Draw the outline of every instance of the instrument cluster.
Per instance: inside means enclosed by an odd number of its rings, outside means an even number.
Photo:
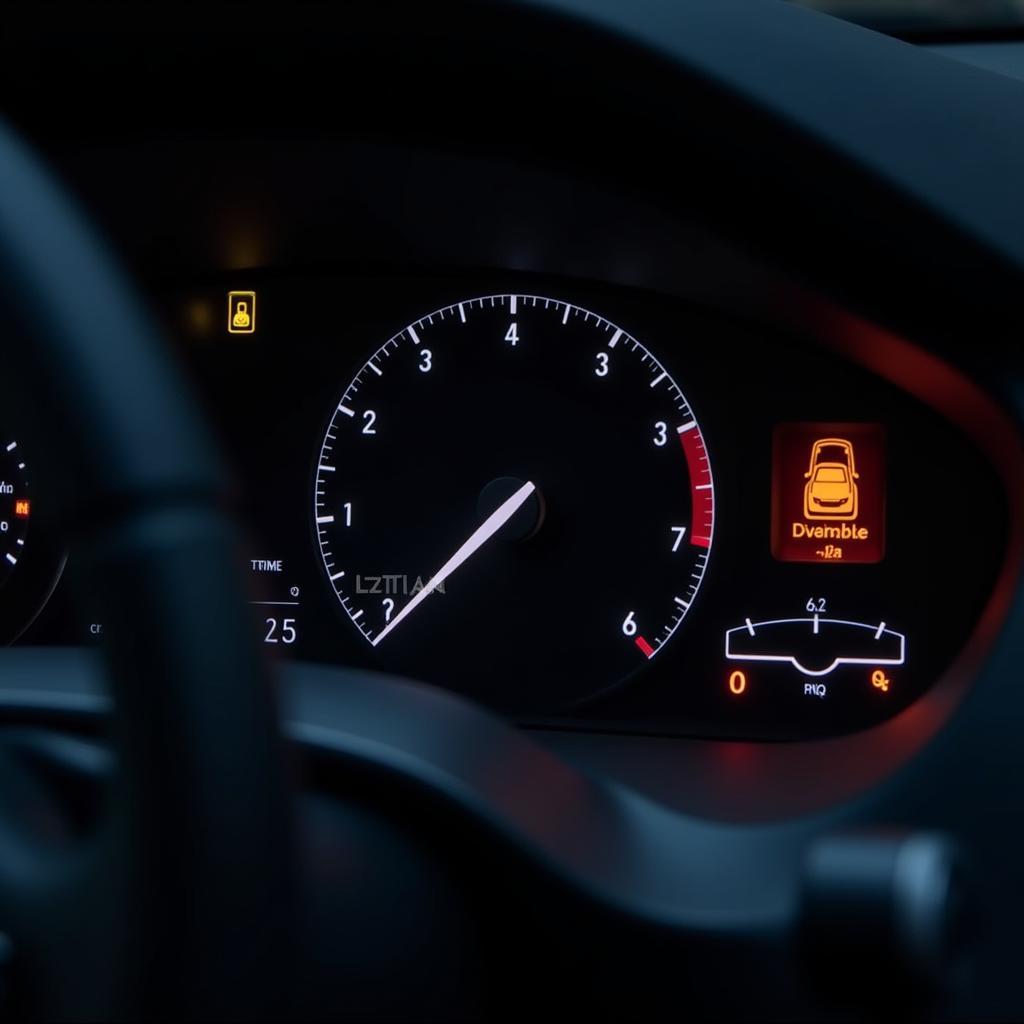
[[[422,277],[267,273],[232,273],[169,291],[164,313],[235,468],[248,544],[253,608],[265,646],[283,656],[397,673],[466,694],[525,724],[608,731],[792,740],[854,732],[893,717],[920,697],[954,662],[978,623],[1005,556],[1008,505],[996,468],[955,424],[896,384],[828,347],[829,338],[798,338],[760,323],[644,293],[524,275]],[[14,587],[34,511],[26,464],[16,446],[0,454],[0,596]],[[68,627],[54,614],[36,623],[34,643]],[[75,626],[71,640],[91,639]]]

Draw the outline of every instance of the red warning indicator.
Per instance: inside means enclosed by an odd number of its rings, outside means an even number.
[[[774,434],[771,537],[773,557],[782,561],[815,562],[877,563],[883,558],[885,547],[885,459],[883,427],[874,423],[793,423],[777,425]]]
[[[693,513],[693,524],[689,542],[696,546],[706,548],[710,547],[714,521],[714,497],[712,477],[702,435],[693,419],[677,428],[680,440],[687,462],[691,483],[691,497]]]
[[[654,648],[649,644],[643,636],[639,636],[635,638],[635,644],[648,659],[652,658],[655,652]]]

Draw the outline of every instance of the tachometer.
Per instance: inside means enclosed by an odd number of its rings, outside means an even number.
[[[341,394],[323,437],[315,478],[313,521],[327,579],[345,615],[376,653],[382,666],[477,694],[503,706],[563,707],[614,685],[656,656],[676,634],[699,592],[714,534],[714,491],[711,467],[698,421],[673,373],[638,340],[606,318],[559,299],[507,294],[471,299],[438,310],[409,325],[374,352]]]

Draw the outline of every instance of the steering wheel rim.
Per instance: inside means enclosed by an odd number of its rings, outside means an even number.
[[[107,663],[114,705],[112,736],[118,766],[99,831],[82,840],[50,843],[12,809],[23,806],[32,782],[9,757],[0,772],[0,926],[14,949],[8,985],[16,1014],[52,1018],[150,1015],[241,1018],[275,1016],[286,1006],[292,880],[289,795],[271,678],[249,617],[236,556],[237,540],[224,507],[221,465],[154,326],[116,263],[44,168],[8,127],[0,123],[0,301],[8,342],[4,355],[22,389],[0,381],[34,417],[46,462],[57,467],[57,509],[72,531],[77,559],[103,617]]]

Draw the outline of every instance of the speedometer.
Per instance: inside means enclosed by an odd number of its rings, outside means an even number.
[[[24,555],[31,507],[28,495],[27,468],[16,440],[5,438],[0,443],[0,586],[4,585]]]
[[[3,422],[0,426],[0,644],[9,643],[21,635],[37,616],[53,591],[63,564],[64,554],[46,526],[47,517],[38,518],[36,502],[39,498],[42,509],[49,506],[45,489],[40,493],[30,482],[30,463],[21,435],[3,434],[8,425]]]
[[[698,419],[669,367],[626,330],[598,314],[559,299],[509,293],[457,302],[410,324],[375,351],[341,392],[324,433],[315,476],[313,519],[325,576],[343,614],[386,668],[476,694],[500,706],[531,705],[556,710],[610,688],[656,657],[677,634],[699,592],[714,538],[714,491],[711,467]]]

